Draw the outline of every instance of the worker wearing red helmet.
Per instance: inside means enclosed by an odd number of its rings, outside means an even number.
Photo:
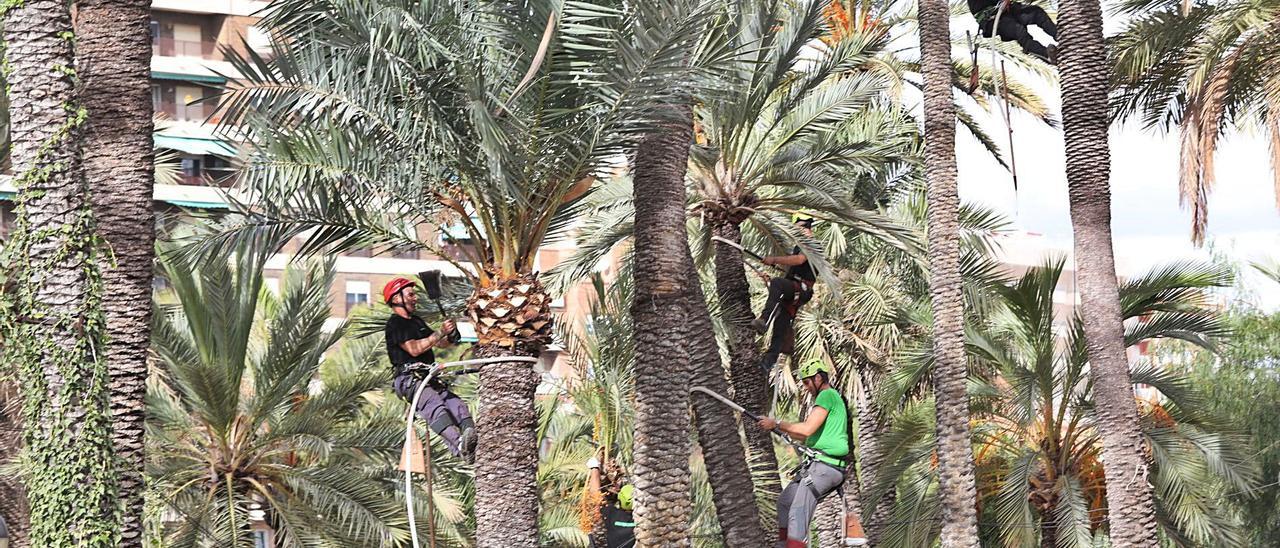
[[[444,320],[439,332],[432,330],[425,321],[413,313],[417,303],[416,283],[406,278],[397,277],[383,287],[383,299],[393,312],[385,326],[387,352],[394,371],[393,388],[403,400],[410,400],[435,363],[434,349],[449,345],[449,334],[457,328],[452,320]],[[423,390],[415,412],[443,439],[452,453],[469,461],[473,460],[476,439],[473,420],[465,403],[436,375]]]

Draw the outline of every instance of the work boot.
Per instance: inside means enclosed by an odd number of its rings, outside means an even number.
[[[1052,65],[1057,65],[1058,55],[1057,47],[1055,44],[1051,44],[1046,47],[1047,53],[1047,62]]]
[[[762,317],[754,319],[751,323],[751,327],[759,333],[764,334],[767,330],[767,324],[766,320]]]
[[[477,440],[474,428],[468,427],[462,432],[459,444],[460,454],[469,465],[474,463]]]

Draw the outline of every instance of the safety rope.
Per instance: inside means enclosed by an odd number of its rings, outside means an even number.
[[[524,356],[483,358],[443,363],[434,367],[420,383],[414,394],[407,411],[405,440],[402,455],[407,455],[411,447],[414,420],[419,399],[423,391],[433,378],[439,374],[453,368],[462,368],[456,373],[471,373],[480,370],[465,367],[475,365],[486,365],[494,363],[516,362],[537,363],[539,358]],[[404,462],[405,474],[404,486],[406,506],[413,548],[421,548],[416,525],[411,478],[412,470],[409,462]],[[434,515],[428,515],[431,521],[430,542],[434,547]],[[431,482],[430,465],[428,461],[426,473],[427,481]],[[433,513],[433,502],[428,495],[429,512]],[[431,431],[428,427],[426,444],[429,448]]]

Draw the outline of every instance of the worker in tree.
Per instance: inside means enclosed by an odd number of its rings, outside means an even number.
[[[765,332],[769,323],[774,323],[769,346],[760,365],[767,372],[771,370],[781,354],[791,354],[794,348],[794,335],[793,324],[800,308],[812,298],[816,275],[806,256],[797,244],[790,255],[763,257],[762,262],[767,265],[787,267],[785,277],[765,279],[768,289],[768,296],[760,317],[752,321],[752,327],[761,333]],[[804,214],[795,214],[793,222],[805,236],[813,238],[813,218]]]
[[[606,503],[601,509],[600,513],[605,529],[606,547],[599,548],[633,548],[635,544],[635,525],[632,512],[634,487],[628,483],[621,486],[615,495],[606,497]],[[601,493],[601,461],[594,456],[586,462],[589,470],[588,489],[592,492]]]
[[[410,403],[422,381],[432,372],[435,365],[434,348],[441,348],[450,344],[448,335],[457,328],[452,320],[444,320],[439,332],[432,330],[425,321],[413,313],[417,303],[416,284],[405,277],[397,277],[383,287],[383,298],[393,312],[385,325],[386,348],[394,371],[393,388],[400,397]],[[473,461],[476,440],[474,423],[466,403],[450,390],[437,373],[423,390],[415,411],[443,440],[453,455],[462,457],[469,463]]]
[[[819,501],[837,489],[844,481],[851,436],[848,408],[842,396],[831,385],[832,368],[819,357],[803,363],[798,374],[805,389],[816,399],[803,422],[792,423],[765,417],[758,420],[758,427],[766,431],[778,431],[814,450],[817,458],[806,458],[796,472],[793,480],[783,491],[778,501],[778,533],[777,548],[801,548],[807,546],[811,521]],[[859,534],[855,537],[848,537],[847,545],[865,545],[866,539]]]
[[[1057,30],[1056,25],[1044,10],[1038,6],[1005,0],[967,0],[970,11],[978,22],[980,34],[985,37],[991,37],[993,25],[997,35],[1004,41],[1017,41],[1024,52],[1043,59],[1051,64],[1056,64],[1057,54],[1055,45],[1044,46],[1034,39],[1028,31],[1028,26],[1033,25],[1038,26],[1047,34],[1056,40]],[[1000,11],[1000,2],[1004,2],[1004,9]],[[995,20],[999,13],[999,21]]]

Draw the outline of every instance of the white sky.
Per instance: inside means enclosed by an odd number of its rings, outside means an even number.
[[[1180,258],[1209,258],[1209,247],[1236,261],[1280,260],[1280,215],[1276,208],[1265,136],[1257,134],[1235,134],[1229,136],[1217,155],[1217,186],[1210,198],[1209,239],[1205,249],[1196,249],[1189,240],[1190,214],[1178,205],[1178,137],[1144,132],[1133,123],[1111,130],[1113,231],[1120,274],[1133,274]],[[967,202],[983,204],[1004,213],[1018,229],[1043,234],[1051,246],[1070,249],[1072,238],[1065,177],[1062,133],[1041,124],[1032,117],[1013,115],[1020,190],[1015,194],[1009,173],[997,164],[962,128],[956,135],[961,197]],[[1246,289],[1256,294],[1257,303],[1270,310],[1280,309],[1280,286],[1248,270],[1243,277]],[[993,118],[987,125],[1003,148],[1007,144],[1003,123]],[[1058,97],[1048,97],[1052,104],[1058,104]]]

